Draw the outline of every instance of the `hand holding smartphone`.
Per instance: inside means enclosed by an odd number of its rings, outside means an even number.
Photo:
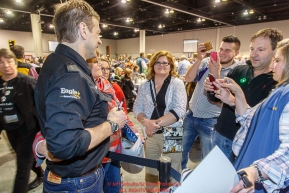
[[[217,52],[211,52],[210,55],[212,57],[215,62],[217,62]]]
[[[221,100],[215,97],[215,93],[210,91],[207,91],[207,96],[210,101],[214,102],[218,102]],[[210,72],[208,75],[208,76],[211,83],[213,83],[215,80],[214,74],[213,76]],[[213,84],[212,85],[214,90],[218,90],[216,86]]]
[[[213,47],[212,46],[212,42],[210,41],[205,43],[204,44],[204,45],[206,49],[202,50],[202,52],[208,51],[212,49]]]
[[[215,81],[215,78],[213,74],[209,73],[208,76],[211,83],[213,83]],[[217,87],[213,84],[212,85],[215,91],[216,89],[217,91]]]

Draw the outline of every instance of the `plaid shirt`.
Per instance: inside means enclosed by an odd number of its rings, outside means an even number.
[[[264,186],[268,193],[270,193],[277,189],[283,188],[289,185],[289,125],[289,101],[283,111],[280,118],[279,123],[279,139],[281,143],[278,149],[271,155],[265,158],[260,159],[255,161],[253,164],[255,164],[265,173],[266,173],[270,180],[264,180]],[[248,107],[243,117],[237,114],[237,120],[241,125],[241,127],[234,138],[232,150],[237,157],[243,144],[249,128],[251,122],[254,114],[262,102],[252,108]]]

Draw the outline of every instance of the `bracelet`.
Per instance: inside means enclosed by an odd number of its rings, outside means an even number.
[[[262,175],[261,171],[257,165],[255,164],[251,166],[253,167],[257,170],[258,176],[258,180],[257,178],[256,183],[262,183],[263,185],[264,181],[264,177]]]

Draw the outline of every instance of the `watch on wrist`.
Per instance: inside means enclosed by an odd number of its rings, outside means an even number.
[[[108,122],[109,122],[111,126],[111,129],[113,134],[117,132],[119,129],[119,125],[116,123],[108,119],[108,120],[105,121]]]
[[[254,182],[259,183],[264,183],[264,178],[261,171],[257,165],[255,164],[250,166],[254,167],[257,171],[258,175],[258,179]]]

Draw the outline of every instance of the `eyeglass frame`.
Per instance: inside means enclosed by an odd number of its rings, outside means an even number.
[[[158,61],[154,63],[154,65],[159,66],[169,66],[171,64],[168,62],[158,62]],[[164,63],[165,63],[165,64],[164,65]]]

